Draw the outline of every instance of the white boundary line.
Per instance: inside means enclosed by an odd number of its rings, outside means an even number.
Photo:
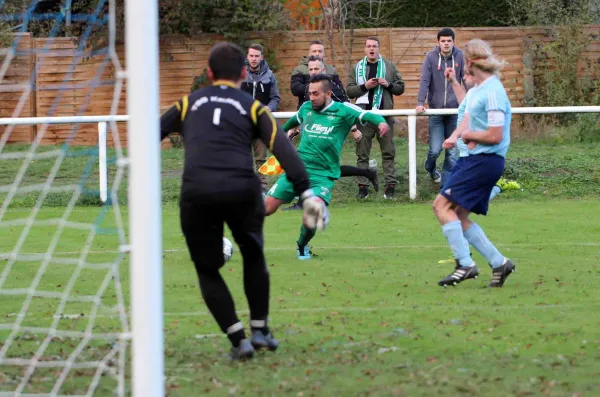
[[[449,248],[444,244],[429,244],[427,245],[380,245],[352,246],[348,245],[344,246],[312,246],[313,249],[334,250],[366,250],[391,249],[436,249]],[[546,242],[536,243],[507,243],[495,244],[499,247],[551,247],[555,246],[570,247],[600,247],[600,242]],[[294,250],[296,246],[288,246],[284,247],[266,247],[264,251],[281,251]],[[123,252],[116,250],[103,250],[99,251],[88,251],[88,254],[118,254]],[[52,255],[80,255],[81,251],[55,251]],[[188,250],[184,248],[173,248],[171,249],[164,249],[162,253],[170,253],[187,252]],[[19,253],[20,256],[37,255],[44,255],[46,252],[30,252],[26,253]]]
[[[458,303],[447,305],[421,305],[421,306],[410,304],[399,306],[367,307],[354,306],[342,307],[305,307],[293,308],[271,309],[269,313],[319,313],[328,312],[329,314],[338,315],[349,312],[354,313],[375,313],[379,312],[412,311],[417,312],[435,310],[435,309],[448,310],[448,308],[463,305]],[[503,310],[541,310],[564,309],[572,309],[588,307],[596,307],[600,306],[600,302],[588,302],[590,303],[572,304],[551,304],[529,305],[471,305],[467,304],[465,309],[470,310],[484,310],[488,311]],[[195,311],[193,312],[165,312],[164,317],[197,317],[210,316],[210,312],[206,311]],[[63,314],[63,318],[85,319],[87,317],[77,314]],[[98,314],[95,318],[116,318],[120,314],[116,313],[114,314]],[[248,309],[237,310],[237,314],[246,315],[250,314]],[[7,317],[13,317],[19,315],[16,313],[10,313],[5,315]],[[45,313],[38,313],[41,317]],[[438,287],[440,291],[444,290]]]
[[[547,201],[554,203],[576,203],[581,202],[585,204],[591,204],[600,206],[598,202],[591,197],[587,197],[581,200],[573,199],[552,199]],[[85,213],[96,214],[102,207],[88,206],[78,206],[71,211],[74,213]],[[399,206],[410,206],[411,208],[415,206],[431,206],[431,201],[415,202],[408,202],[395,203]],[[40,213],[42,214],[51,213],[49,214],[60,212],[61,207],[52,207],[49,206],[40,208]],[[15,207],[17,208],[8,208],[5,213],[26,213],[31,212],[31,208]],[[174,211],[179,213],[179,205],[167,203],[163,207],[163,212],[169,212]],[[333,208],[340,209],[346,209],[353,206],[354,202],[349,202]],[[505,202],[497,202],[493,205],[498,206],[510,205],[514,202]],[[282,211],[278,211],[279,214]]]
[[[373,313],[387,311],[420,311],[431,310],[436,308],[448,310],[448,307],[457,305],[441,305],[437,306],[431,305],[413,307],[415,305],[404,305],[400,306],[370,307],[359,307],[355,306],[341,307],[303,308],[270,309],[270,313],[319,313],[326,312],[340,314],[345,312],[362,313]],[[497,309],[502,310],[563,309],[572,308],[595,307],[600,306],[600,303],[588,303],[584,304],[559,304],[537,305],[504,305],[500,306],[480,305],[467,305],[467,309],[492,311]],[[211,314],[207,311],[199,311],[195,312],[166,312],[164,316],[175,317],[189,317],[208,316]],[[237,314],[249,315],[249,310],[238,310]]]

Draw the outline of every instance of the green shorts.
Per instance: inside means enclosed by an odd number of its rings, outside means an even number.
[[[335,180],[328,177],[316,175],[309,175],[309,180],[310,186],[313,190],[315,195],[323,199],[326,204],[329,204],[333,188],[335,184]],[[268,195],[286,202],[291,202],[297,195],[294,190],[292,183],[287,178],[286,174],[284,174],[274,184],[267,193]]]

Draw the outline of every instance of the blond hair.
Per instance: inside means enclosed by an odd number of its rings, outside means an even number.
[[[506,66],[506,61],[498,59],[487,42],[479,39],[472,39],[464,46],[464,56],[466,62],[471,61],[473,66],[474,67],[479,69],[484,72],[490,73],[499,76],[501,70]]]

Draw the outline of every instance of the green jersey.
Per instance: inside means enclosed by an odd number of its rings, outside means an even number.
[[[385,123],[385,118],[362,109],[348,102],[337,102],[333,101],[321,111],[314,111],[311,101],[307,101],[303,104],[295,115],[286,122],[282,129],[286,131],[299,125],[303,125],[300,144],[298,148],[298,153],[304,164],[309,174],[323,176],[338,179],[340,175],[340,157],[343,144],[352,126],[359,123],[364,124],[368,122],[375,124]]]

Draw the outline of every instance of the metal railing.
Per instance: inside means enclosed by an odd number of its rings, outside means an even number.
[[[79,123],[98,123],[99,165],[99,189],[101,201],[106,201],[108,193],[107,160],[106,151],[107,122],[126,122],[130,118],[126,115],[107,115],[105,116],[45,117],[13,118],[0,118],[0,125],[66,124]],[[408,118],[408,148],[409,170],[409,196],[412,201],[417,198],[417,177],[416,122],[418,116],[445,115],[457,114],[457,109],[432,109],[418,115],[414,109],[395,109],[389,110],[372,111],[383,116],[392,116],[396,117],[403,116]],[[600,106],[564,106],[560,107],[512,107],[512,114],[545,114],[568,113],[600,113]],[[293,116],[296,112],[274,112],[274,117],[280,119],[287,119]]]

